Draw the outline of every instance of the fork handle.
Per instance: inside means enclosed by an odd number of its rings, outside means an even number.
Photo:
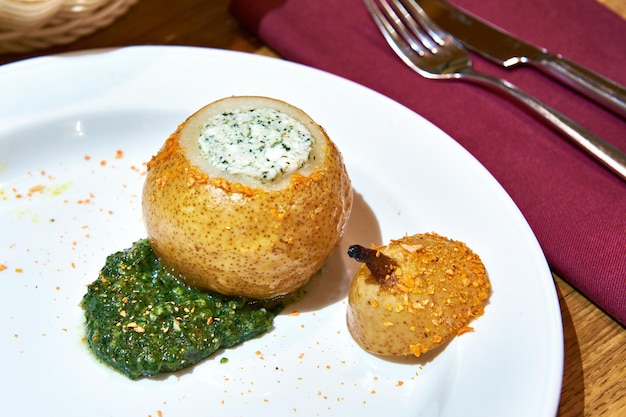
[[[505,80],[472,71],[461,72],[461,77],[479,84],[490,87],[507,94],[522,104],[537,115],[549,125],[561,133],[616,174],[626,182],[626,154],[619,149],[572,120]]]
[[[528,63],[538,69],[552,76],[581,93],[593,99],[607,108],[611,110],[623,118],[626,118],[626,88],[617,83],[562,57],[562,56],[549,53],[544,53],[539,59],[533,60],[529,60]]]

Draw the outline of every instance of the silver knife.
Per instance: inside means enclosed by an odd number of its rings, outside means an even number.
[[[622,117],[626,119],[626,88],[617,83],[545,49],[527,43],[478,18],[443,0],[418,0],[418,2],[431,18],[443,29],[447,31],[471,50],[507,68],[525,64],[536,68],[554,77],[558,80],[593,99]]]

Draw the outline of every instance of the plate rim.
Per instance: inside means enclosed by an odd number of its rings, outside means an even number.
[[[119,48],[111,48],[90,50],[31,58],[0,66],[0,84],[6,75],[25,67],[44,66],[40,64],[46,62],[56,65],[62,61],[58,59],[67,57],[71,59],[75,57],[89,59],[95,55],[106,53],[116,54],[137,51],[141,54],[185,53],[217,55],[226,57],[233,56],[243,59],[261,62],[271,62],[271,65],[279,65],[288,68],[299,68],[299,71],[311,71],[322,76],[347,82],[357,88],[367,90],[385,100],[406,109],[406,107],[377,92],[348,79],[306,65],[264,56],[244,52],[188,46],[157,46],[134,46]],[[557,373],[562,376],[563,366],[563,340],[562,321],[556,288],[552,286],[554,290],[553,297],[553,311],[556,316],[552,318],[554,327],[559,330],[555,332],[556,343],[560,348],[561,354],[553,363],[556,368],[552,371],[555,378]],[[498,183],[492,175],[488,173],[491,180],[497,184],[524,221],[525,226],[536,245],[535,249],[543,254],[534,234],[521,213],[509,195]],[[556,401],[546,401],[546,412],[556,414],[559,402],[562,380],[559,377],[558,390],[555,386]],[[452,138],[445,132],[417,113],[410,111],[454,142],[463,149],[461,145]],[[469,152],[465,151],[467,155],[487,171]],[[546,273],[550,273],[546,262]],[[13,127],[19,127],[23,121]],[[5,129],[0,128],[0,134]]]

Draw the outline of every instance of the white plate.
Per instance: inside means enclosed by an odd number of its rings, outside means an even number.
[[[561,317],[552,278],[536,239],[518,209],[490,174],[452,139],[415,113],[376,93],[338,77],[281,60],[219,50],[171,47],[135,47],[67,56],[45,57],[0,67],[0,263],[6,267],[0,274],[0,361],[3,411],[6,415],[117,416],[347,415],[354,412],[362,415],[451,416],[555,416],[560,394],[563,356]],[[276,319],[273,331],[238,347],[221,352],[189,370],[158,378],[132,381],[97,361],[84,343],[83,313],[79,305],[87,284],[94,280],[107,255],[145,236],[139,203],[145,163],[183,119],[205,104],[224,96],[253,94],[280,98],[302,108],[324,126],[342,151],[356,191],[356,203],[344,243],[328,262],[325,274],[316,281],[311,293]],[[387,360],[367,354],[354,344],[345,324],[346,290],[357,265],[344,254],[349,243],[381,243],[405,234],[432,231],[464,241],[483,258],[493,283],[493,294],[484,315],[474,322],[475,332],[460,336],[442,350],[416,361]]]

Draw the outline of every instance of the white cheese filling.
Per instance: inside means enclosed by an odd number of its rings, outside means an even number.
[[[217,169],[225,173],[246,175],[258,179],[263,182],[270,182],[283,175],[291,173],[304,166],[310,156],[313,140],[311,134],[302,123],[284,113],[268,108],[256,108],[223,113],[215,116],[206,121],[198,139],[199,148],[208,162]]]

